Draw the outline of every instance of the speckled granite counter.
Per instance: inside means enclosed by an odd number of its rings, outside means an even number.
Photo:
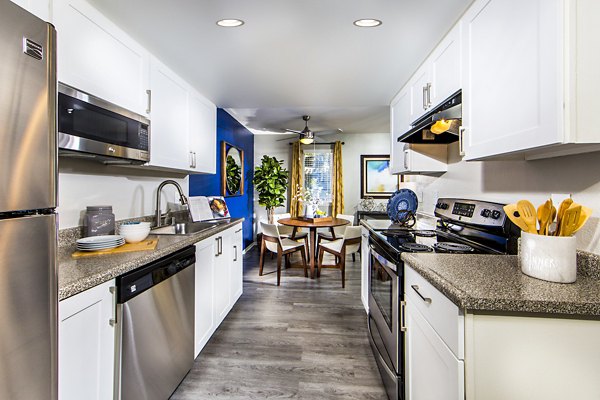
[[[233,219],[228,223],[219,225],[212,229],[187,236],[179,235],[160,235],[158,244],[156,249],[152,251],[143,251],[110,255],[105,255],[74,259],[70,256],[75,250],[74,243],[59,248],[58,262],[59,288],[58,292],[59,300],[62,300],[128,272],[176,251],[193,244],[242,222],[244,219]]]
[[[577,282],[570,284],[562,284],[543,281],[524,275],[519,268],[517,256],[489,255],[431,254],[402,253],[402,259],[462,309],[469,311],[514,312],[542,313],[600,317],[600,278],[597,274],[598,257],[589,253],[579,253]]]

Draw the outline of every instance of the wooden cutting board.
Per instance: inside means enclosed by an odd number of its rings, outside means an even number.
[[[127,243],[119,247],[110,249],[94,251],[75,251],[72,255],[73,258],[77,258],[93,256],[131,252],[149,250],[153,250],[156,248],[159,238],[150,238],[137,243]]]

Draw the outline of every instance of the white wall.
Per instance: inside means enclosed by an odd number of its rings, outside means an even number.
[[[437,197],[463,197],[508,203],[512,203],[525,198],[533,202],[536,206],[548,199],[551,194],[572,193],[575,201],[594,209],[594,216],[578,234],[578,248],[600,254],[600,168],[600,153],[593,153],[532,161],[501,161],[463,162],[458,155],[458,143],[449,146],[449,162],[448,171],[439,177],[417,176],[406,176],[407,180],[417,182],[419,190],[423,192],[422,210],[432,214]]]
[[[378,133],[376,134],[344,134],[329,136],[327,140],[339,140],[345,143],[343,147],[343,167],[345,210],[345,214],[354,214],[357,205],[360,200],[360,155],[389,154],[389,133]],[[282,141],[277,141],[282,136],[270,135],[255,135],[254,154],[254,166],[259,165],[263,155],[275,156],[278,160],[284,159],[284,165],[290,170],[291,147],[289,144],[293,139]],[[258,196],[255,191],[255,206],[256,220],[262,219],[266,220],[266,212],[264,208],[258,205]],[[276,213],[286,212],[287,206],[276,209]]]
[[[82,225],[82,218],[87,205],[112,205],[116,220],[154,214],[157,188],[164,179],[173,179],[180,184],[187,196],[189,189],[187,176],[179,174],[174,174],[145,170],[137,168],[109,166],[94,162],[70,159],[61,157],[59,161],[59,229],[74,227]],[[163,189],[162,206],[162,212],[166,211],[167,202],[178,203],[178,198],[174,186],[168,185]]]

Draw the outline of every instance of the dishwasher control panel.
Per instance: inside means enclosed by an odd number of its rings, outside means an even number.
[[[191,265],[195,264],[195,246],[190,246],[153,262],[121,276],[117,280],[117,301],[121,304],[140,294],[163,281],[164,281]]]

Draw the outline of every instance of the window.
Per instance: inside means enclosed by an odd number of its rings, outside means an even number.
[[[331,203],[332,197],[333,152],[333,148],[321,149],[304,150],[304,187],[308,190],[322,201],[324,205]]]

